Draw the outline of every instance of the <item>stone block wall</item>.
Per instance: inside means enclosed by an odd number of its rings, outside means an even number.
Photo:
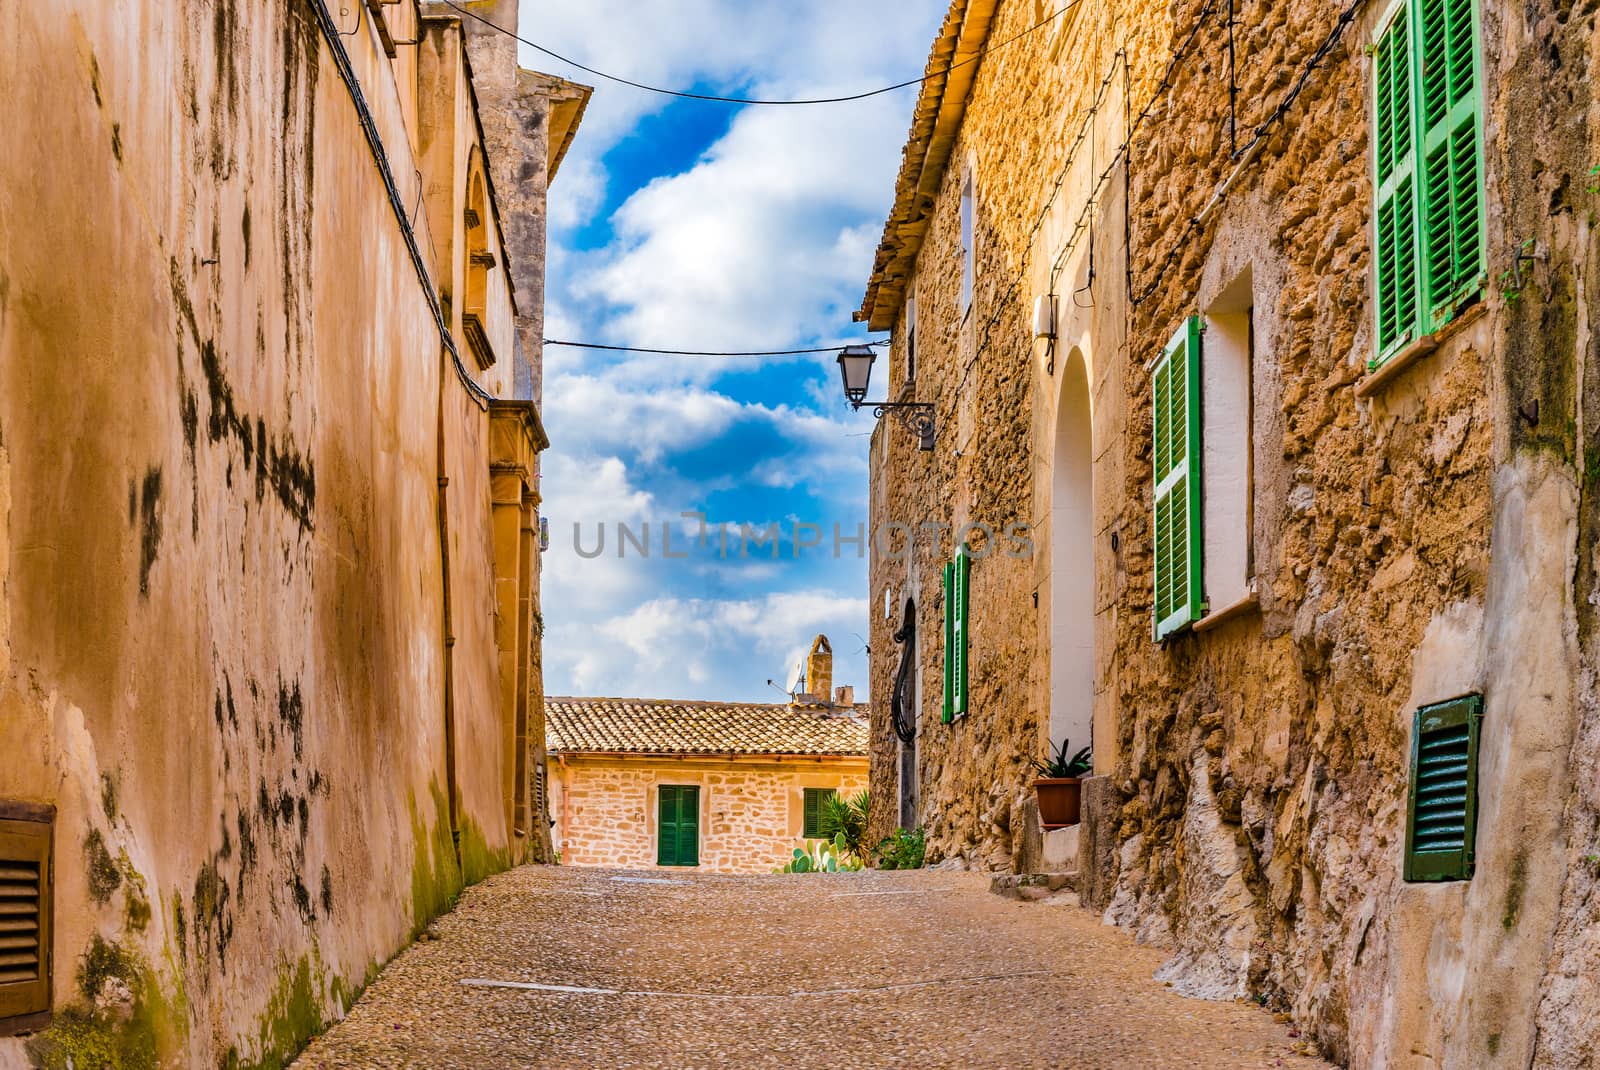
[[[1378,382],[1366,377],[1373,351],[1370,45],[1388,5],[1185,1],[1108,5],[1057,53],[1027,38],[982,62],[916,265],[918,397],[940,406],[939,450],[926,455],[887,420],[872,441],[874,525],[1030,515],[1041,552],[1032,567],[991,559],[973,565],[973,715],[949,727],[938,724],[942,663],[938,569],[951,547],[872,562],[874,605],[889,591],[894,617],[874,622],[873,749],[875,814],[886,825],[898,794],[899,747],[886,720],[901,608],[914,595],[919,609],[919,798],[933,857],[956,855],[991,869],[1013,862],[1028,758],[1042,752],[1051,714],[1051,599],[1064,577],[1049,559],[1064,354],[1079,348],[1088,366],[1093,462],[1096,771],[1093,899],[1110,905],[1106,918],[1175,951],[1164,977],[1195,996],[1258,996],[1296,1016],[1327,1054],[1352,1066],[1588,1066],[1596,1049],[1593,925],[1596,706],[1588,688],[1596,663],[1593,466],[1597,340],[1595,221],[1600,212],[1600,114],[1590,82],[1600,54],[1596,3],[1479,4],[1485,95],[1487,282],[1480,305],[1440,335],[1436,349]],[[1235,615],[1160,645],[1152,640],[1150,367],[1183,319],[1242,299],[1253,313],[1249,541],[1255,598]],[[1472,881],[1427,887],[1401,880],[1411,720],[1417,706],[1477,690],[1486,696],[1476,871]],[[1127,57],[1125,126],[1090,138],[1103,186],[1066,184],[1069,220],[1099,221],[1092,247],[1041,216],[1094,87],[1085,70],[1112,71],[1117,48]],[[977,179],[974,312],[961,314],[959,218],[964,168]],[[1055,344],[1032,339],[1026,322],[1034,297],[1052,292],[1064,310]],[[1034,3],[1000,2],[990,41],[1010,39],[1038,15]],[[904,318],[895,327],[893,393],[904,389]],[[1292,90],[1284,119],[1244,154]]]
[[[862,759],[770,761],[658,760],[642,757],[620,760],[575,756],[552,766],[552,811],[556,818],[562,864],[654,868],[657,861],[658,785],[698,785],[700,789],[700,870],[730,873],[766,873],[790,860],[794,848],[803,846],[803,789],[830,788],[847,797],[867,788],[866,763]]]
[[[519,849],[509,824],[491,533],[489,414],[444,350],[434,304],[456,274],[428,227],[460,227],[463,164],[476,145],[469,82],[440,74],[450,43],[408,3],[381,5],[395,38],[426,41],[389,59],[365,4],[353,4],[338,28],[339,4],[234,0],[186,6],[68,1],[0,10],[0,57],[14,114],[0,134],[0,753],[0,798],[56,808],[52,1027],[28,1039],[0,1039],[0,1064],[150,1066],[281,1065],[314,1032],[341,1015],[376,970],[472,880],[511,863]],[[397,189],[387,188],[345,74],[356,81]],[[512,308],[502,279],[487,329],[509,351]],[[497,390],[510,383],[509,366],[471,381]]]

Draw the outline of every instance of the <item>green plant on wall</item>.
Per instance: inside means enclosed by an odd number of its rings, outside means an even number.
[[[837,834],[832,841],[814,841],[809,849],[795,848],[790,862],[773,871],[777,873],[821,873],[854,872],[864,869],[864,865],[847,854],[842,834]]]

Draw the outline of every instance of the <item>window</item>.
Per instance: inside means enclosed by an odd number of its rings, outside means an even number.
[[[1252,527],[1252,368],[1253,338],[1251,273],[1247,270],[1218,296],[1206,312],[1200,342],[1201,397],[1200,470],[1202,489],[1203,595],[1209,611],[1222,611],[1244,604],[1253,592]]]
[[[1480,295],[1486,278],[1483,217],[1482,114],[1476,0],[1403,0],[1375,46],[1373,127],[1375,208],[1374,229],[1377,352],[1369,367],[1375,369],[1409,342],[1439,329]]]
[[[974,243],[975,235],[975,223],[974,186],[972,174],[969,169],[963,180],[960,205],[960,235],[962,260],[961,309],[963,317],[970,309],[973,298],[975,267]]]
[[[1190,316],[1168,343],[1152,374],[1153,398],[1152,427],[1153,431],[1154,503],[1153,530],[1154,570],[1154,638],[1159,641],[1184,628],[1204,615],[1201,574],[1203,552],[1198,463],[1200,455],[1200,319]]]
[[[1483,706],[1482,695],[1471,695],[1418,709],[1413,731],[1404,873],[1405,881],[1438,881],[1470,879],[1473,871],[1476,806],[1477,757]]]
[[[824,834],[822,830],[822,817],[826,801],[838,794],[834,789],[807,788],[803,790],[803,837],[807,839],[822,838]]]
[[[970,556],[963,545],[954,560],[945,565],[943,579],[945,634],[944,699],[942,722],[948,724],[968,713],[968,597],[970,586]]]
[[[907,325],[906,344],[906,381],[914,384],[916,377],[916,304],[915,297],[907,300],[905,316]]]
[[[48,1023],[51,976],[52,837],[54,808],[0,801],[0,1036],[39,1029]]]
[[[658,789],[659,799],[658,850],[657,864],[661,866],[698,866],[699,786],[661,785]]]

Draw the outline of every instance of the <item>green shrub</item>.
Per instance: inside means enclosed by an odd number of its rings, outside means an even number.
[[[880,841],[876,849],[877,868],[885,870],[905,870],[921,868],[925,859],[926,848],[924,828],[920,826],[910,833],[902,828]]]

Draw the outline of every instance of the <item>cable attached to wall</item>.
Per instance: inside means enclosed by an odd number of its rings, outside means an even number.
[[[359,122],[387,192],[391,209],[399,225],[414,268],[439,331],[441,342],[449,354],[461,382],[480,409],[486,411],[496,398],[472,379],[462,361],[453,336],[445,319],[434,284],[431,280],[380,134],[366,101],[340,33],[325,0],[312,0],[312,7],[334,60],[334,64],[356,109]]]
[[[1072,0],[1045,18],[1010,38],[981,50],[975,55],[919,77],[863,92],[832,97],[801,99],[767,99],[734,97],[662,88],[615,75],[590,67],[519,35],[449,0],[441,0],[446,6],[551,58],[596,77],[644,91],[682,99],[740,105],[771,106],[803,106],[845,103],[863,100],[919,85],[968,65],[976,63],[989,53],[1001,50],[1056,20],[1078,6],[1084,0]]]
[[[877,347],[889,345],[890,339],[861,342],[848,342],[825,347],[778,350],[714,351],[701,351],[657,348],[545,339],[543,345],[602,351],[674,356],[713,357],[773,357],[837,353],[848,345],[867,345]]]

